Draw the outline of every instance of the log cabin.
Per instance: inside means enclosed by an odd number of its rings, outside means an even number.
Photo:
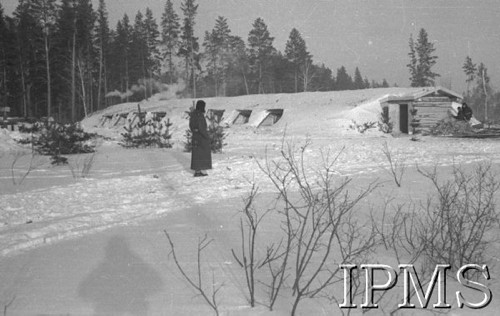
[[[418,127],[416,128],[418,132],[424,132],[428,131],[440,121],[449,117],[452,102],[462,102],[463,96],[449,89],[441,87],[428,87],[416,92],[400,96],[388,96],[380,101],[381,107],[388,109],[390,119],[393,124],[393,133],[413,134],[412,121],[414,120],[418,121]]]

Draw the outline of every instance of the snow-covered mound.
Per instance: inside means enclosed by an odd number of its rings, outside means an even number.
[[[14,139],[16,135],[19,136],[19,132],[10,132],[9,130],[2,128],[0,128],[0,153],[5,152],[22,150],[22,147],[18,145]]]
[[[224,110],[223,118],[225,123],[239,133],[252,132],[281,134],[285,131],[292,133],[307,134],[320,137],[332,137],[358,133],[349,128],[353,121],[359,124],[378,121],[381,110],[379,101],[388,95],[398,96],[414,92],[421,88],[381,88],[360,90],[320,92],[310,92],[291,94],[270,94],[229,97],[204,98],[208,110]],[[127,113],[140,111],[151,112],[164,112],[173,124],[172,129],[174,142],[182,141],[188,124],[186,113],[196,100],[192,99],[171,99],[167,100],[161,95],[155,95],[149,99],[136,103],[124,103],[115,105],[92,115],[82,121],[82,126],[86,129],[110,136],[118,136],[123,130],[124,119],[111,121],[109,118],[122,114],[125,118]],[[282,115],[274,125],[262,124],[270,111],[281,111]],[[241,110],[252,112],[246,124],[236,125],[232,124]],[[105,115],[108,119],[107,123],[103,123]]]

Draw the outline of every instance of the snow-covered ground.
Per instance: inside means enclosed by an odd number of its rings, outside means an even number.
[[[350,127],[353,120],[357,123],[377,121],[380,113],[379,100],[390,94],[403,94],[413,89],[392,88],[342,92],[247,96],[243,97],[206,99],[208,109],[223,109],[228,113],[236,109],[252,109],[256,111],[273,108],[284,108],[284,115],[276,125],[258,128],[250,125],[232,125],[227,130],[227,144],[223,153],[213,155],[214,164],[209,177],[194,178],[189,168],[190,154],[182,151],[187,121],[183,113],[192,104],[192,100],[162,100],[158,96],[140,103],[142,111],[165,111],[174,124],[173,137],[174,147],[170,149],[125,149],[118,145],[122,126],[98,126],[103,115],[134,111],[138,104],[124,104],[111,107],[84,120],[81,125],[88,130],[111,138],[99,142],[91,170],[85,178],[79,177],[79,171],[90,154],[71,156],[69,166],[51,166],[46,157],[36,157],[32,161],[29,149],[17,145],[13,139],[23,137],[19,133],[0,130],[0,266],[3,258],[10,259],[35,248],[104,231],[113,227],[134,225],[143,221],[167,218],[171,214],[198,206],[211,205],[237,199],[248,193],[253,182],[257,183],[263,193],[273,192],[272,184],[258,167],[268,159],[276,159],[280,154],[282,140],[292,141],[300,147],[308,138],[312,141],[304,155],[310,175],[321,166],[324,152],[341,153],[335,165],[337,175],[368,179],[387,174],[386,181],[391,177],[384,171],[389,165],[382,152],[383,143],[387,143],[393,154],[393,158],[410,166],[417,164],[424,167],[447,166],[488,161],[496,165],[500,162],[500,143],[494,139],[487,140],[428,137],[420,137],[420,141],[411,141],[408,136],[395,137],[379,132],[376,128],[363,134]],[[404,179],[410,190],[424,190],[415,178],[409,177]],[[30,164],[34,167],[28,174]]]
[[[14,250],[26,248],[119,225],[146,218],[150,218],[173,210],[185,208],[193,203],[201,203],[238,196],[247,191],[252,181],[260,183],[264,190],[271,190],[258,166],[264,162],[266,152],[271,158],[278,157],[284,133],[287,141],[293,141],[300,145],[309,137],[313,143],[306,153],[306,160],[312,169],[321,165],[321,151],[342,152],[336,164],[338,175],[350,176],[378,171],[388,165],[382,151],[382,144],[387,141],[396,158],[405,160],[407,165],[449,165],[455,163],[468,163],[488,159],[496,160],[500,158],[500,149],[495,140],[468,140],[424,137],[421,141],[413,142],[404,137],[396,138],[383,134],[375,128],[361,134],[350,126],[354,120],[359,123],[376,121],[380,112],[378,100],[392,93],[404,93],[412,89],[391,88],[366,90],[354,92],[310,93],[284,95],[262,95],[247,97],[207,99],[209,108],[226,110],[248,108],[248,104],[259,104],[258,108],[269,108],[269,104],[285,108],[284,116],[275,126],[265,127],[235,125],[227,129],[227,146],[222,154],[214,154],[214,168],[209,179],[191,179],[189,168],[190,156],[182,151],[183,133],[188,124],[183,111],[193,103],[189,100],[166,100],[154,99],[140,103],[143,111],[165,111],[170,114],[171,120],[181,126],[173,129],[174,148],[170,149],[123,149],[118,144],[123,126],[97,127],[102,115],[119,112],[134,111],[136,104],[117,105],[84,120],[82,124],[86,129],[113,138],[100,143],[89,176],[80,179],[77,174],[83,167],[86,155],[70,156],[70,166],[52,167],[44,157],[37,157],[32,163],[28,148],[19,147],[12,138],[21,138],[18,132],[10,133],[2,129],[0,141],[2,160],[0,175],[1,192],[0,199],[0,253],[5,255]],[[19,183],[31,164],[35,166],[20,184],[13,185],[13,180]],[[12,169],[17,154],[18,160]],[[23,157],[20,152],[28,152]]]

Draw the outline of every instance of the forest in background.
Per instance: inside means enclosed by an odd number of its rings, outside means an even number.
[[[5,16],[0,2],[0,104],[11,108],[11,116],[36,117],[53,117],[60,122],[77,121],[91,113],[117,103],[139,101],[159,92],[178,93],[180,97],[205,97],[273,93],[292,93],[308,91],[327,91],[389,87],[388,81],[376,82],[363,76],[357,67],[351,76],[343,65],[334,72],[323,64],[315,63],[299,30],[292,28],[283,53],[274,47],[274,41],[263,18],[256,18],[246,39],[233,35],[225,17],[219,16],[214,23],[213,29],[204,33],[203,39],[196,38],[195,31],[198,5],[195,0],[183,0],[177,10],[171,0],[166,0],[159,23],[149,8],[138,12],[132,20],[126,14],[119,20],[114,29],[110,27],[105,0],[99,0],[98,8],[94,10],[91,0],[20,0],[12,16]],[[464,63],[468,86],[465,96],[475,110],[482,113],[479,117],[490,119],[496,116],[499,95],[490,88],[485,65],[476,66],[471,59],[467,69]],[[438,57],[432,55],[434,48],[427,42],[427,34],[422,38],[422,29],[416,42],[410,36],[410,80],[412,86],[432,86],[437,75],[430,70]],[[422,61],[428,65],[422,78]]]

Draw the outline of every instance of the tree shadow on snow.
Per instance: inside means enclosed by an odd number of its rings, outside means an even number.
[[[137,254],[133,253],[126,241],[121,237],[116,236],[110,239],[106,247],[106,252],[103,260],[80,284],[78,290],[79,296],[93,305],[94,311],[94,315],[119,315],[123,314],[140,315],[147,315],[149,308],[148,298],[162,289],[161,275],[140,258]]]

